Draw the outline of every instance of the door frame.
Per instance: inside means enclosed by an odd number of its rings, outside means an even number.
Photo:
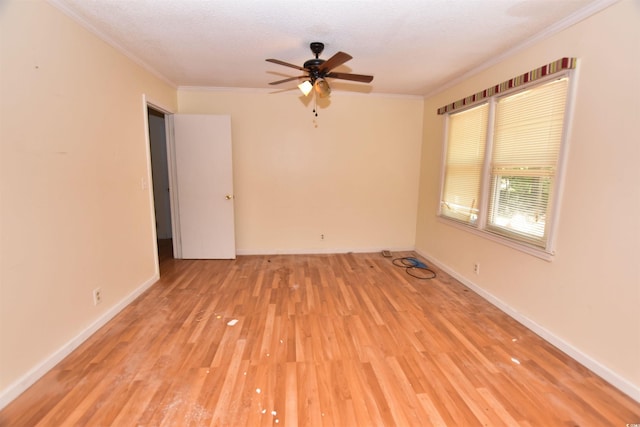
[[[151,108],[164,114],[166,144],[167,156],[167,164],[169,179],[169,198],[171,214],[171,222],[173,249],[175,258],[180,258],[182,252],[180,243],[180,238],[179,215],[177,207],[177,196],[175,193],[176,173],[174,149],[173,126],[173,118],[174,111],[144,94],[142,95],[146,145],[147,171],[146,184],[149,196],[151,221],[156,274],[159,274],[159,264],[156,223],[154,192],[153,191],[153,182],[151,155],[151,144],[149,130],[148,109]]]

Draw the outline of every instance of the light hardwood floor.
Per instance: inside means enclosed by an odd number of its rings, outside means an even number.
[[[0,426],[427,426],[432,425],[461,426],[624,426],[628,423],[640,423],[640,404],[627,397],[437,268],[437,279],[417,280],[379,254],[343,254],[335,255],[243,256],[231,261],[196,261],[161,258],[161,280],[0,413]]]

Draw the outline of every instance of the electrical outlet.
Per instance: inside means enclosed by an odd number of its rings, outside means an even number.
[[[325,235],[323,234],[320,235],[321,240],[324,240],[325,239]]]
[[[101,288],[97,288],[93,290],[93,297],[94,305],[97,305],[101,303],[102,299],[102,292]]]
[[[480,263],[478,262],[477,261],[474,265],[474,273],[477,275],[481,274],[480,273]]]

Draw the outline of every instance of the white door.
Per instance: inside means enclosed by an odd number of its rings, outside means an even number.
[[[175,199],[177,206],[176,228],[178,232],[173,239],[179,239],[177,257],[187,259],[235,259],[234,202],[233,198],[231,132],[230,115],[200,115],[174,114],[173,118],[175,171]]]

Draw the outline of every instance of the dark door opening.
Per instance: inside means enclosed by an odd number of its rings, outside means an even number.
[[[156,230],[158,242],[158,253],[160,262],[168,258],[173,258],[172,231],[171,206],[168,163],[166,130],[165,123],[165,114],[148,106],[148,120],[152,173],[154,205],[156,224]]]

